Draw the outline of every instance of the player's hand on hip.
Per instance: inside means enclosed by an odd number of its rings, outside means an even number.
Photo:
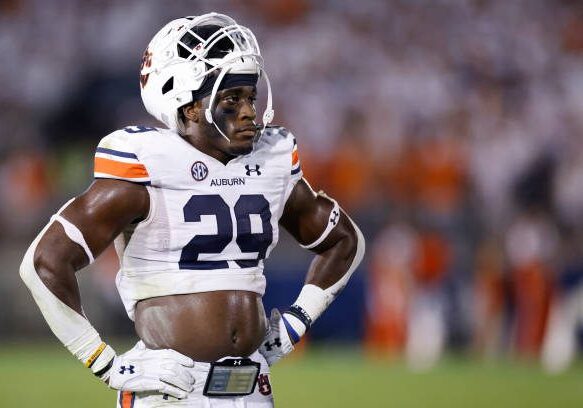
[[[297,319],[287,313],[281,314],[278,309],[272,309],[266,335],[262,343],[259,348],[259,351],[266,360],[269,367],[294,350],[294,344],[298,342],[306,329],[303,325],[296,329],[292,327],[297,325]]]
[[[194,366],[194,360],[171,349],[149,350],[140,342],[136,347],[121,355],[115,357],[110,373],[108,383],[110,387],[117,390],[138,392],[149,391],[155,391],[181,399],[186,397],[194,388],[194,378],[189,369]]]

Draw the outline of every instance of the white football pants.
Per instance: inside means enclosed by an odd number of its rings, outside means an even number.
[[[273,397],[270,379],[269,367],[265,359],[260,353],[256,351],[249,358],[254,361],[260,363],[260,372],[254,392],[250,395],[237,397],[207,397],[203,395],[203,391],[207,377],[210,368],[210,364],[205,362],[195,362],[194,367],[190,369],[195,379],[194,389],[185,399],[179,400],[173,397],[153,392],[118,392],[117,404],[116,408],[146,408],[171,407],[196,408],[200,407],[207,408],[273,408]]]

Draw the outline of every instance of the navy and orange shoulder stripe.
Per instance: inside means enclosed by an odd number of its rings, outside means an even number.
[[[293,140],[292,156],[291,161],[291,174],[294,175],[300,172],[301,170],[299,155],[297,145],[296,139],[294,137]]]
[[[95,178],[105,178],[126,180],[142,184],[150,184],[150,176],[144,164],[141,163],[135,153],[102,147],[97,147],[95,155],[94,170],[94,174]]]

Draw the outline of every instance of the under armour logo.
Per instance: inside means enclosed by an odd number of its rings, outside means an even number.
[[[334,225],[336,225],[338,221],[339,215],[339,211],[335,210],[332,212],[332,216],[330,218],[330,222]]]
[[[135,372],[135,366],[131,365],[128,366],[122,365],[119,372],[121,374],[125,374],[126,371],[130,372],[128,373],[130,374],[134,374]]]
[[[241,364],[241,360],[235,360],[233,363],[234,366],[240,366]]]
[[[279,337],[276,337],[273,342],[274,343],[266,342],[264,343],[264,347],[265,347],[267,351],[273,351],[271,350],[275,347],[281,347],[282,345]]]
[[[261,175],[260,169],[260,165],[256,164],[254,169],[251,168],[249,164],[246,164],[245,167],[247,176],[250,176],[252,172],[258,173],[257,174],[257,175]]]

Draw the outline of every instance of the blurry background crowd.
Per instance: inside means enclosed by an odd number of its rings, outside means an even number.
[[[578,348],[578,319],[583,316],[583,296],[578,296],[583,270],[583,3],[575,0],[475,0],[345,1],[283,0],[212,1],[6,0],[0,2],[0,235],[0,340],[50,334],[16,274],[20,260],[31,239],[65,200],[83,191],[92,179],[92,153],[100,138],[121,126],[156,124],[142,108],[138,85],[138,70],[143,50],[154,33],[170,18],[213,11],[225,12],[256,32],[274,90],[276,122],[290,128],[297,137],[304,174],[313,186],[337,198],[362,228],[368,243],[366,260],[345,293],[314,328],[313,341],[346,340],[362,344],[371,355],[389,358],[405,357],[415,368],[430,367],[446,349],[479,355],[540,359],[549,371],[565,369]],[[95,325],[114,336],[133,333],[113,285],[117,264],[110,250],[81,278],[85,308]],[[294,299],[310,258],[285,236],[267,265],[267,304],[282,305]]]

